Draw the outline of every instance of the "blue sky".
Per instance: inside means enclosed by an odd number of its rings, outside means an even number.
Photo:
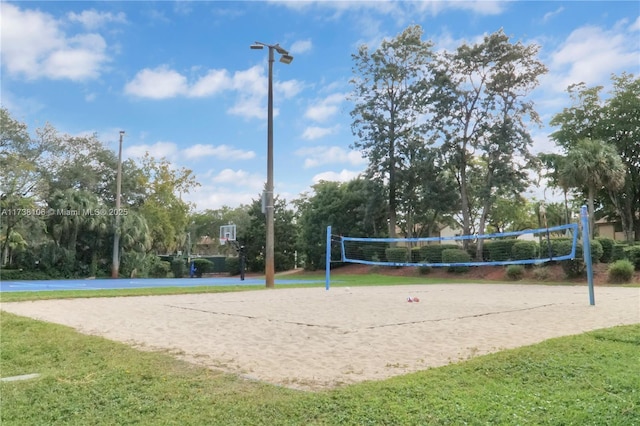
[[[565,90],[570,83],[607,86],[612,73],[629,72],[640,75],[640,4],[636,1],[505,2],[501,1],[344,2],[332,1],[241,1],[17,2],[1,2],[1,103],[33,130],[49,122],[61,131],[72,135],[96,133],[106,145],[117,151],[118,131],[125,130],[124,157],[138,157],[149,151],[152,155],[169,159],[175,166],[192,168],[202,186],[186,197],[200,209],[246,204],[259,197],[266,179],[267,52],[248,49],[254,41],[281,45],[295,57],[291,64],[274,63],[274,104],[275,192],[290,201],[320,180],[350,180],[365,169],[368,161],[352,150],[351,105],[346,98],[351,91],[352,55],[362,43],[375,49],[383,38],[392,38],[412,24],[420,24],[437,50],[454,49],[464,42],[472,43],[501,28],[514,40],[541,45],[540,58],[550,70],[532,96],[545,126],[530,129],[535,141],[533,152],[551,152],[555,147],[548,139],[550,118],[569,104]],[[529,195],[542,198],[542,191],[537,187]]]

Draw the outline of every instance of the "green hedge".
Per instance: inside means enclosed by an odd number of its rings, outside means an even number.
[[[175,278],[183,278],[186,274],[187,270],[186,259],[182,258],[176,258],[171,261],[171,269]]]
[[[612,261],[613,253],[613,249],[615,244],[615,240],[609,238],[599,237],[595,239],[601,244],[603,251],[602,257],[599,259],[603,263],[609,263]]]
[[[418,263],[422,262],[421,247],[412,247],[410,251],[410,261],[413,263]]]
[[[582,244],[578,243],[576,247],[575,259],[562,261],[560,263],[568,279],[569,278],[575,278],[584,276],[586,271],[586,266],[583,259],[584,257]],[[591,250],[591,256],[593,264],[598,263],[603,254],[603,249],[601,244],[595,240],[590,240]],[[562,241],[558,243],[557,248],[559,253],[569,254],[571,249],[572,244],[570,240],[568,241]]]
[[[435,244],[433,245],[426,245],[419,248],[420,255],[422,261],[429,263],[443,263],[442,254],[443,250],[452,249],[459,250],[460,246],[453,244]]]
[[[234,276],[240,274],[240,261],[239,257],[227,257],[225,260],[225,265],[226,269],[230,275]]]
[[[500,240],[492,241],[488,241],[483,244],[483,246],[488,252],[490,261],[503,261],[510,260],[512,255],[513,247],[520,240],[514,239],[502,239]]]
[[[549,254],[549,243],[551,247],[551,257],[557,257],[566,255],[571,252],[572,243],[572,239],[566,238],[553,238],[548,241],[545,239],[542,240],[540,246],[540,251],[546,258]]]
[[[195,275],[200,278],[204,275],[202,274],[214,272],[214,263],[209,260],[202,258],[197,258],[193,260],[195,271]]]
[[[377,262],[386,260],[385,256],[385,252],[388,247],[388,243],[368,243],[362,246],[362,250],[363,254],[365,260],[369,261],[373,261]]]
[[[640,270],[640,245],[634,245],[628,247],[624,249],[625,257],[627,259],[634,265],[635,270]]]
[[[43,271],[34,271],[18,269],[2,269],[0,272],[0,280],[8,281],[21,280],[46,280],[55,279],[58,277],[53,277]]]
[[[610,261],[613,262],[625,259],[626,253],[625,255],[625,250],[628,246],[628,244],[624,243],[615,243],[612,249],[612,253]]]
[[[533,259],[537,258],[539,245],[536,241],[517,241],[512,248],[512,256],[513,260],[526,260]]]
[[[385,249],[386,258],[388,262],[397,263],[406,263],[408,259],[408,249],[405,247],[393,247]]]
[[[168,274],[171,270],[171,263],[167,261],[159,261],[152,265],[149,272],[149,276],[153,278],[166,278]]]
[[[458,249],[446,249],[442,251],[442,263],[466,263],[471,262],[471,256],[465,250],[457,248]],[[460,273],[468,271],[469,267],[467,266],[449,266],[448,269],[449,272],[453,272]]]

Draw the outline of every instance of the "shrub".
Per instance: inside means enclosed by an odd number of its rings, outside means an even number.
[[[421,253],[420,251],[421,247],[412,247],[410,251],[410,262],[415,263],[420,263],[422,259],[421,258]]]
[[[634,272],[634,265],[628,260],[624,259],[622,260],[618,260],[613,263],[609,266],[608,273],[608,281],[611,283],[625,283],[630,282],[633,276]]]
[[[557,239],[552,239],[551,244],[552,256],[555,257],[564,256],[570,254],[572,249],[573,243],[572,239],[561,238]],[[545,254],[547,249],[545,247]]]
[[[512,251],[513,259],[516,260],[535,259],[538,254],[538,243],[534,241],[518,241],[512,246]]]
[[[512,251],[513,247],[519,240],[513,239],[499,239],[501,240],[489,241],[485,242],[484,245],[489,254],[489,261],[505,261],[510,259],[512,255]]]
[[[406,247],[392,247],[386,249],[385,252],[386,258],[388,262],[397,263],[407,263],[408,251]]]
[[[168,274],[171,270],[171,263],[167,261],[160,261],[153,264],[150,269],[149,273],[150,277],[155,278],[166,278]]]
[[[524,267],[521,265],[508,265],[506,269],[506,275],[509,279],[514,280],[519,280],[523,278],[524,274]]]
[[[171,265],[171,269],[175,278],[183,278],[185,275],[187,268],[185,259],[180,258],[176,258],[172,260]]]
[[[42,271],[33,271],[18,269],[5,269],[3,268],[0,272],[0,281],[29,280],[47,280],[55,278]]]
[[[422,260],[428,263],[443,263],[442,254],[443,250],[452,249],[460,249],[460,246],[453,244],[435,244],[431,245],[426,245],[419,248]]]
[[[145,259],[146,253],[142,253],[134,251],[125,251],[121,253],[119,268],[119,276],[124,277],[144,277],[148,272],[145,263]]]
[[[469,254],[471,256],[472,260],[481,261],[490,261],[490,254],[485,244],[483,242],[482,249],[481,258],[477,258],[477,243],[469,242],[467,242],[467,245],[466,250]]]
[[[274,261],[275,271],[278,272],[285,271],[293,269],[295,264],[295,260],[294,251],[280,252],[274,252]]]
[[[234,276],[240,274],[240,261],[238,257],[228,257],[225,259],[225,263],[226,269],[230,275]]]
[[[576,247],[575,259],[571,260],[565,260],[560,262],[562,268],[567,278],[576,278],[584,276],[586,271],[586,266],[583,260],[583,254],[582,245],[578,244]],[[559,244],[558,243],[559,255],[568,254],[571,252],[571,245],[572,245],[570,241],[566,241]],[[562,252],[563,250],[567,250],[563,253]]]
[[[214,263],[209,260],[202,258],[197,258],[193,260],[195,268],[195,272],[196,276],[200,278],[206,273],[210,273],[214,271]]]
[[[353,243],[349,243],[344,245],[345,254],[345,258],[350,259],[366,259],[363,251],[363,247],[357,245]],[[322,262],[307,262],[306,268],[311,270],[320,269],[324,268],[324,258]],[[332,244],[331,251],[331,259],[336,259],[341,258],[341,254],[340,249],[334,244]]]
[[[419,275],[426,275],[430,273],[431,273],[432,269],[430,266],[420,266],[419,265],[418,270]]]
[[[467,263],[471,261],[471,257],[466,251],[462,249],[457,248],[455,249],[446,249],[442,251],[442,263]],[[449,266],[447,271],[451,272],[462,273],[467,271],[469,267],[467,266]]]
[[[602,245],[599,241],[595,240],[590,240],[591,253],[592,263],[596,263],[600,262],[602,257],[603,257],[604,250]]]
[[[227,272],[226,265],[226,257],[220,256],[214,256],[212,257],[206,258],[207,260],[211,262],[213,266],[212,267],[213,269],[209,272],[218,273]]]
[[[533,270],[533,277],[538,281],[544,281],[548,279],[550,274],[548,268],[544,266],[535,266]]]
[[[625,256],[634,266],[635,270],[640,270],[640,245],[633,245],[635,246],[630,246],[625,249]]]
[[[365,260],[372,261],[384,261],[385,257],[384,258],[385,250],[389,245],[386,243],[368,243],[362,247],[363,256]]]
[[[549,257],[549,246],[551,253],[551,257],[557,257],[569,254],[571,252],[572,242],[573,240],[570,238],[552,238],[548,241],[546,238],[541,240],[540,247],[540,252],[543,257]]]
[[[610,262],[616,262],[614,261],[625,259],[625,248],[629,246],[628,245],[624,243],[616,243],[613,247]]]
[[[613,248],[615,244],[615,240],[608,238],[600,237],[595,239],[601,244],[603,251],[602,257],[599,259],[603,263],[610,263],[612,260],[613,252]]]

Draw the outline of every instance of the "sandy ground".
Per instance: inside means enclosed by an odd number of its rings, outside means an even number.
[[[62,300],[4,303],[0,309],[17,314],[69,326],[83,333],[102,336],[146,350],[166,350],[184,360],[250,378],[298,389],[312,390],[369,380],[377,380],[462,360],[475,356],[539,342],[549,338],[580,333],[595,329],[640,322],[640,288],[596,287],[596,305],[590,307],[587,286],[559,286],[482,284],[412,285],[411,286],[334,288],[328,291],[318,288],[286,289],[232,293]],[[408,296],[420,298],[419,303],[407,303]]]

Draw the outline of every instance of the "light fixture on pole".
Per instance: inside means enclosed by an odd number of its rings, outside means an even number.
[[[255,42],[249,48],[260,50],[265,47],[269,48],[268,69],[268,130],[267,143],[268,147],[267,156],[267,180],[264,199],[266,219],[265,269],[265,279],[267,288],[274,288],[275,267],[274,260],[274,196],[273,159],[273,73],[274,51],[277,51],[281,55],[280,62],[287,64],[291,63],[293,59],[289,52],[277,44],[273,45],[259,42]]]
[[[122,164],[122,147],[123,137],[125,133],[124,131],[119,131],[119,147],[117,171],[116,184],[116,196],[115,203],[116,207],[115,214],[115,219],[114,240],[113,247],[112,270],[111,278],[118,278],[119,274],[119,249],[120,229],[119,230],[120,219],[121,186]]]

